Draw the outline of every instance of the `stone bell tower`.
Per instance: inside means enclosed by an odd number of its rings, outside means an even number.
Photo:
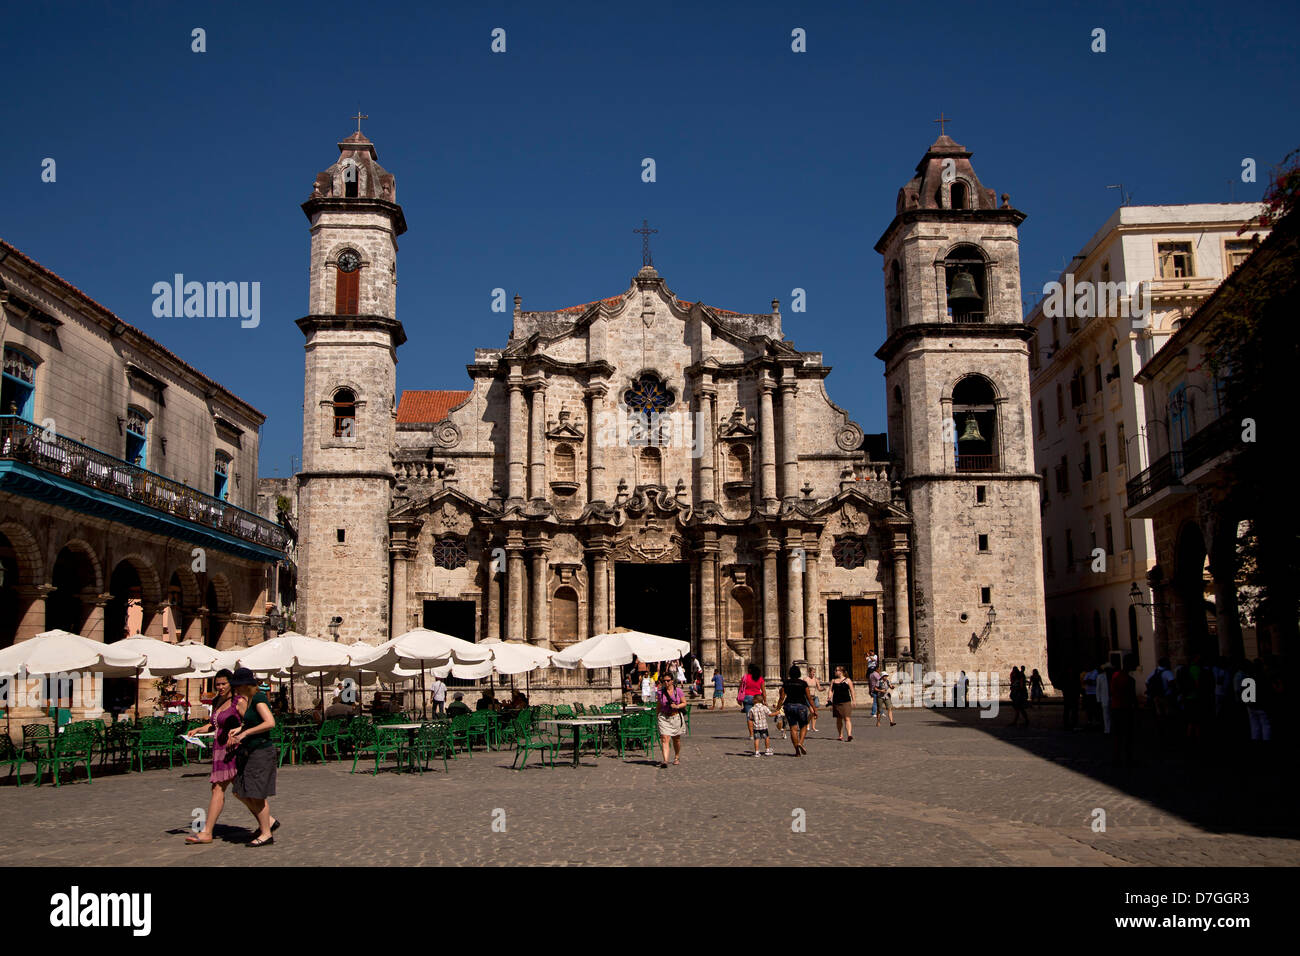
[[[876,354],[885,362],[890,446],[903,455],[904,492],[914,519],[913,595],[915,652],[927,669],[997,672],[1005,684],[1012,666],[1025,665],[1047,676],[1038,474],[1033,459],[1028,358],[1030,330],[1022,323],[1017,229],[1025,216],[982,185],[972,168],[969,151],[942,133],[923,155],[914,177],[898,193],[895,217],[874,248],[884,256],[887,338]]]
[[[389,586],[388,515],[394,478],[391,455],[395,429],[395,355],[406,335],[395,315],[397,237],[407,229],[402,209],[395,201],[395,178],[378,164],[375,147],[359,130],[338,144],[339,160],[317,176],[312,196],[301,205],[310,222],[309,314],[296,321],[306,338],[302,468],[299,478],[299,632],[328,638],[330,619],[340,616],[339,639],[378,642],[389,639]]]

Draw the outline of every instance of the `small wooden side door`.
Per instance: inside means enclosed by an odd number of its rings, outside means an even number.
[[[867,656],[876,650],[875,611],[874,604],[867,602],[850,604],[849,616],[852,656],[852,679],[856,682],[867,680]]]

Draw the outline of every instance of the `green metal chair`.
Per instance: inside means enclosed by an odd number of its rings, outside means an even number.
[[[358,715],[348,719],[341,729],[336,740],[337,745],[341,748],[347,748],[349,753],[355,749],[357,736],[366,736],[367,731],[373,727],[373,721],[368,716]],[[343,756],[340,752],[340,761]]]
[[[167,754],[169,770],[174,766],[174,758],[178,753],[184,763],[188,763],[183,742],[178,741],[171,726],[164,724],[148,724],[143,727],[134,743],[134,758],[138,761],[140,770],[144,771],[144,759],[149,754]]]
[[[333,747],[337,759],[341,760],[338,741],[340,722],[336,719],[327,719],[317,728],[305,731],[299,741],[298,757],[300,761],[305,761],[309,751],[315,751],[323,762],[328,759],[328,750]]]
[[[491,749],[493,743],[495,715],[489,711],[478,711],[467,715],[466,734],[467,745],[472,752],[472,744],[475,739],[481,739],[484,744],[484,749]]]
[[[296,736],[292,728],[277,720],[276,724],[269,732],[270,739],[277,752],[277,766],[282,766],[286,756],[292,756],[296,742]]]
[[[463,714],[453,717],[450,723],[449,735],[454,748],[464,744],[464,749],[468,751],[472,759],[472,748],[470,744],[470,721],[474,714]]]
[[[83,764],[86,770],[88,783],[93,783],[91,770],[94,748],[94,736],[92,731],[84,730],[67,730],[57,738],[53,747],[36,761],[36,785],[40,784],[42,775],[46,770],[50,770],[55,787],[60,786],[59,768],[66,764],[74,768],[78,764]]]
[[[23,741],[23,751],[29,754],[29,758],[35,763],[35,758],[53,744],[54,735],[50,726],[46,724],[29,724],[22,727]]]
[[[528,722],[521,717],[516,719],[515,756],[511,767],[521,771],[527,760],[528,753],[536,751],[542,753],[542,762],[545,766],[545,756],[549,751],[551,768],[555,767],[555,757],[559,748],[558,741],[545,739],[537,735],[531,728]],[[523,761],[519,762],[522,755]]]
[[[619,721],[617,732],[619,757],[623,758],[625,750],[634,746],[650,755],[654,736],[654,727],[655,715],[651,712],[639,712],[626,715]]]
[[[0,766],[7,765],[10,769],[10,776],[16,776],[18,786],[22,786],[22,767],[29,760],[25,752],[16,747],[7,732],[0,739]],[[36,778],[39,782],[39,772]]]
[[[444,771],[448,770],[448,758],[456,755],[450,739],[450,728],[445,722],[424,723],[416,736],[415,752],[412,756],[412,763],[421,774],[428,768],[430,760],[440,756],[444,763]]]
[[[693,705],[687,702],[684,712],[683,710],[688,737],[691,733],[691,712]]]
[[[383,724],[377,724],[363,731],[354,753],[353,774],[361,756],[374,754],[375,767],[371,774],[378,775],[381,762],[386,755],[397,755],[399,767],[403,756],[403,749],[407,739],[407,732],[403,730],[394,730]]]

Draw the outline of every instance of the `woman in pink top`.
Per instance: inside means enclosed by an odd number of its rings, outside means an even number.
[[[746,717],[749,734],[752,741],[754,734],[753,724],[749,717],[750,710],[754,702],[764,694],[764,680],[757,664],[751,663],[746,674],[742,677],[738,691],[738,700]]]
[[[212,716],[208,725],[196,729],[193,733],[204,733],[210,730],[215,731],[212,771],[210,775],[211,791],[210,800],[202,829],[186,838],[187,844],[207,844],[213,842],[213,832],[215,824],[223,809],[226,789],[237,775],[235,754],[226,750],[227,736],[231,729],[240,725],[241,719],[236,705],[237,701],[230,684],[231,672],[223,668],[217,674],[214,681],[216,693],[211,705]]]
[[[660,734],[663,760],[659,768],[667,768],[670,745],[673,752],[673,765],[679,764],[681,745],[681,738],[685,731],[685,723],[683,712],[686,707],[682,690],[675,685],[675,680],[671,673],[665,673],[656,695],[658,707],[658,729]]]

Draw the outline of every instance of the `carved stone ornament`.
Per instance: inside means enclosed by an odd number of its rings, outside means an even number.
[[[441,509],[436,515],[433,522],[433,529],[435,534],[445,534],[452,533],[464,535],[470,531],[473,520],[450,502],[445,502]]]
[[[435,426],[433,430],[433,440],[440,448],[453,448],[461,442],[462,436],[458,427],[450,421],[443,421]]]
[[[863,439],[862,429],[854,423],[850,422],[840,428],[836,435],[836,443],[842,450],[853,451],[860,447]]]

